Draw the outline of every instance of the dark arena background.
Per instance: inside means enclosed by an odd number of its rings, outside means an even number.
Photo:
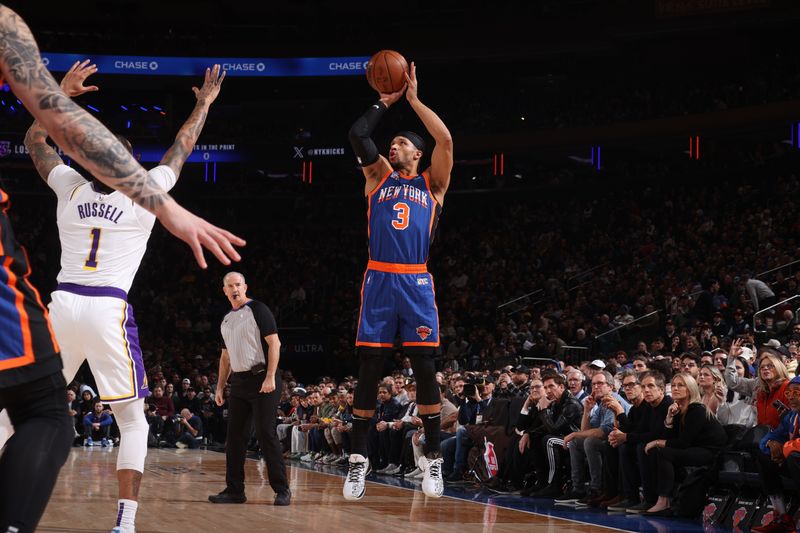
[[[796,416],[800,401],[777,387],[794,378],[800,354],[800,54],[800,5],[790,0],[532,0],[524,2],[418,1],[383,3],[312,1],[247,2],[98,0],[7,3],[27,21],[56,80],[77,60],[90,59],[100,70],[87,81],[101,89],[74,99],[113,131],[127,137],[144,168],[155,167],[192,110],[205,68],[219,62],[228,74],[172,196],[189,210],[247,239],[240,263],[225,268],[206,252],[210,268],[201,271],[188,248],[157,224],[128,298],[136,313],[148,382],[165,386],[174,408],[165,423],[152,430],[137,516],[138,531],[362,531],[379,528],[419,531],[629,531],[633,532],[796,531],[800,471],[780,466],[780,505],[764,483],[770,460],[767,431],[780,443],[799,438],[767,422],[776,398],[786,405],[773,420]],[[422,495],[412,452],[412,424],[384,432],[372,429],[367,497],[356,503],[341,499],[348,449],[329,438],[331,418],[348,418],[348,394],[359,371],[355,343],[362,280],[368,257],[364,178],[347,136],[352,123],[378,98],[364,77],[368,57],[382,49],[395,50],[416,63],[420,99],[440,116],[452,134],[456,162],[427,265],[435,280],[441,343],[435,362],[447,399],[460,411],[452,447],[445,446],[446,497],[437,500]],[[646,498],[647,484],[659,485],[664,467],[628,441],[625,451],[608,431],[601,435],[595,457],[547,448],[532,386],[555,373],[563,374],[569,395],[583,396],[606,370],[617,398],[643,404],[639,372],[658,370],[670,386],[671,375],[693,370],[710,417],[719,419],[729,440],[708,465],[675,468],[669,513],[642,513],[614,507],[630,496]],[[206,500],[224,487],[227,405],[214,405],[221,345],[219,321],[231,308],[221,289],[223,275],[232,269],[245,275],[251,297],[267,303],[277,320],[284,388],[278,424],[291,424],[282,435],[293,498],[291,507],[275,507],[255,437],[248,446],[247,505],[218,506]],[[29,250],[33,281],[47,304],[60,268],[55,196],[37,174],[22,140],[33,119],[5,84],[0,92],[0,187],[12,196],[10,216],[19,241]],[[115,446],[84,446],[82,413],[76,412],[76,441],[38,531],[110,531],[115,517]],[[373,426],[401,419],[413,375],[399,345],[385,366],[395,417],[381,404]],[[426,131],[404,97],[386,112],[372,137],[383,155],[397,130]],[[204,426],[195,448],[176,447],[172,416],[189,405]],[[616,417],[611,434],[659,436],[664,424]],[[72,384],[80,407],[85,388],[98,389],[86,364]],[[765,351],[779,369],[777,380],[766,380],[759,364]],[[474,419],[493,402],[501,402],[489,420]],[[548,452],[563,455],[549,476]]]

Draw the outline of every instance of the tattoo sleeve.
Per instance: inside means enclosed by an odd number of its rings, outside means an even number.
[[[146,209],[154,213],[171,198],[148,174],[114,136],[102,124],[73,102],[65,95],[42,62],[36,43],[27,25],[15,12],[0,4],[0,69],[16,95],[63,150],[104,183],[122,192]]]
[[[25,137],[24,143],[39,175],[46,183],[52,169],[64,163],[55,150],[46,143],[47,133],[38,122],[35,121],[28,130]]]
[[[173,144],[168,150],[163,157],[160,164],[170,166],[178,177],[183,165],[191,153],[206,121],[208,109],[208,105],[202,101],[198,101],[194,109],[187,120],[180,129]]]

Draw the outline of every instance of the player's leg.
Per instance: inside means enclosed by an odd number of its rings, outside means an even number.
[[[362,498],[365,492],[365,478],[369,470],[367,435],[370,421],[374,413],[377,401],[377,386],[381,376],[385,359],[390,355],[397,329],[397,314],[391,274],[367,270],[362,287],[361,306],[356,342],[359,361],[359,381],[354,393],[353,412],[353,427],[351,433],[351,449],[348,474],[343,489],[344,499],[353,500]]]
[[[403,287],[403,301],[400,307],[400,333],[405,353],[411,360],[417,385],[417,400],[419,417],[422,421],[425,434],[424,456],[420,462],[420,469],[425,472],[422,487],[426,495],[440,497],[443,492],[442,460],[440,451],[441,398],[436,376],[434,360],[439,344],[439,324],[432,275],[426,274],[403,275],[400,279]]]
[[[92,312],[83,313],[81,322],[93,335],[85,337],[82,342],[90,367],[97,383],[99,396],[103,402],[112,404],[112,410],[120,430],[120,445],[117,466],[119,493],[115,532],[130,533],[135,531],[135,518],[138,507],[138,496],[147,450],[148,425],[144,415],[143,402],[149,393],[133,310],[124,299],[113,297],[83,297],[92,306]]]
[[[391,349],[381,348],[358,347],[359,364],[358,384],[354,392],[353,411],[353,427],[351,433],[351,448],[349,462],[349,469],[343,492],[345,498],[351,500],[359,499],[363,497],[365,490],[365,479],[370,467],[368,458],[368,436],[369,424],[376,407],[377,386],[382,374],[385,359],[391,354]]]
[[[57,289],[51,294],[52,300],[48,307],[51,326],[60,348],[63,365],[63,374],[67,385],[72,381],[86,358],[86,354],[83,348],[83,342],[87,334],[94,334],[91,330],[86,330],[86,324],[82,323],[81,317],[87,310],[91,311],[93,299]]]
[[[9,440],[0,462],[0,531],[33,532],[44,511],[58,476],[59,471],[68,456],[73,434],[72,423],[66,409],[66,385],[60,372],[32,382],[0,390],[0,406],[6,408],[17,431]]]
[[[135,518],[138,507],[139,489],[141,482],[147,450],[147,440],[149,427],[144,414],[144,398],[116,403],[112,404],[112,410],[120,431],[120,443],[117,461],[117,474],[119,487],[117,523],[114,530],[123,533],[135,531]]]

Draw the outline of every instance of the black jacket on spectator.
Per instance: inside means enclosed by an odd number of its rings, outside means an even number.
[[[402,407],[399,402],[394,396],[388,402],[379,402],[374,415],[374,419],[377,423],[379,421],[392,422],[401,418]]]
[[[546,434],[557,436],[565,436],[572,432],[580,430],[583,407],[580,403],[569,390],[565,390],[561,397],[550,405],[546,410],[539,411],[539,419]]]
[[[691,403],[684,415],[678,414],[673,420],[673,428],[665,428],[666,446],[672,448],[681,448],[700,447],[718,451],[723,448],[727,441],[726,432],[716,417],[708,417],[706,407],[701,403]]]
[[[509,407],[510,403],[509,399],[503,398],[496,398],[492,397],[487,406],[485,400],[482,402],[484,406],[481,411],[482,417],[482,422],[494,426],[507,426],[509,417]]]
[[[646,444],[651,441],[661,438],[665,430],[664,422],[669,406],[674,402],[670,396],[665,396],[655,409],[648,403],[643,401],[639,406],[632,407],[628,415],[619,415],[617,419],[620,426],[620,430],[627,433],[626,442],[633,446],[642,443]],[[630,422],[635,408],[636,410],[638,423],[634,424]],[[623,429],[623,417],[627,418],[626,427],[631,429]]]
[[[624,412],[616,415],[616,420],[618,429],[626,434],[637,430],[642,421],[644,413],[649,406],[644,400],[639,405],[635,405],[632,401],[628,414]]]

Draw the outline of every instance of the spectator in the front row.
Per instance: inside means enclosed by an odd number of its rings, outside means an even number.
[[[561,487],[563,480],[561,473],[565,452],[563,445],[564,436],[580,430],[583,408],[580,402],[566,386],[564,378],[560,375],[546,374],[543,385],[546,396],[540,401],[538,407],[539,419],[544,436],[532,444],[534,465],[536,476],[536,484],[525,492],[538,497],[553,498],[561,496]],[[579,389],[582,393],[582,373],[574,369],[567,375],[580,381]]]
[[[149,407],[148,421],[152,435],[158,439],[164,433],[165,425],[169,425],[175,414],[175,409],[171,399],[164,395],[164,390],[159,384],[152,388],[151,395],[147,399],[147,403]]]
[[[113,420],[109,412],[104,410],[104,406],[99,398],[96,398],[92,412],[87,414],[83,419],[85,440],[85,446],[93,446],[94,441],[100,441],[102,446],[105,447],[109,445],[109,439],[110,431]]]
[[[614,412],[617,427],[609,433],[607,442],[602,446],[603,458],[603,489],[601,494],[592,499],[588,503],[590,507],[597,507],[606,508],[610,505],[619,503],[621,499],[619,495],[620,467],[620,459],[618,447],[625,440],[624,436],[633,431],[637,431],[641,424],[647,405],[644,401],[638,375],[633,369],[626,369],[622,373],[620,378],[625,398],[631,405],[628,411],[612,396],[603,397],[602,405]]]
[[[631,405],[613,390],[614,377],[608,372],[603,370],[594,374],[592,378],[592,394],[584,400],[580,431],[571,433],[564,438],[564,447],[569,449],[571,465],[572,489],[564,497],[555,499],[556,503],[568,503],[577,501],[584,503],[600,494],[602,481],[602,449],[614,425],[614,412],[602,405],[603,398],[611,394],[622,406],[626,414]],[[588,494],[584,488],[586,462],[589,466],[590,486]]]
[[[175,445],[179,448],[187,448],[194,449],[199,447],[202,437],[202,420],[188,408],[182,409],[180,418],[178,418],[178,437]]]
[[[537,443],[541,436],[541,422],[539,418],[539,402],[545,397],[543,384],[540,379],[532,379],[529,384],[530,392],[521,407],[514,429],[515,434],[506,452],[505,459],[498,476],[507,481],[513,487],[522,487],[525,475],[531,470],[530,466]]]
[[[75,391],[71,389],[67,389],[67,409],[69,414],[72,419],[74,431],[74,435],[77,441],[83,430],[83,424],[80,409],[80,401],[77,400]]]
[[[713,464],[716,456],[726,443],[728,437],[723,427],[702,402],[699,386],[689,373],[679,373],[673,377],[671,390],[674,402],[667,411],[667,416],[664,423],[665,427],[664,439],[653,440],[646,445],[645,452],[655,454],[657,466],[658,501],[643,514],[651,516],[662,516],[670,514],[671,498],[675,483],[675,472],[677,468],[688,466],[707,466]]]
[[[764,436],[760,443],[760,452],[757,457],[760,474],[764,490],[770,498],[774,511],[774,520],[769,524],[751,529],[759,533],[789,533],[795,531],[794,521],[788,511],[780,475],[787,475],[796,483],[800,483],[800,377],[796,377],[791,380],[786,390],[788,405],[791,411],[782,417],[780,425]]]
[[[638,406],[640,413],[638,424],[633,428],[629,416],[626,421],[621,415],[617,418],[620,428],[613,430],[609,436],[609,443],[619,449],[620,462],[623,480],[624,499],[619,502],[607,504],[610,511],[624,511],[635,514],[642,513],[654,505],[658,498],[655,472],[657,466],[652,456],[645,455],[645,446],[651,441],[661,437],[664,429],[664,421],[669,407],[672,403],[672,397],[665,395],[666,385],[664,375],[657,371],[649,371],[639,375],[643,401]],[[640,502],[639,487],[643,488],[644,500]]]
[[[381,434],[388,431],[389,424],[398,418],[400,413],[400,404],[392,395],[392,390],[389,385],[382,384],[378,386],[378,404],[369,427],[368,437],[369,439],[368,446],[370,458],[370,463],[376,471],[386,467],[389,463],[388,450],[381,446]]]
[[[498,397],[516,397],[523,398],[528,396],[530,392],[530,371],[528,367],[524,365],[518,365],[513,369],[513,373],[511,375],[511,381],[502,392],[499,388],[495,393]]]

